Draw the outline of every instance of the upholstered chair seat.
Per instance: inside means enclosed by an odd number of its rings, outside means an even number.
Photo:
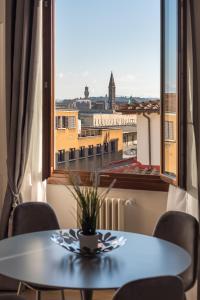
[[[182,282],[180,278],[173,276],[162,276],[164,277],[159,277],[143,279],[130,282],[121,287],[114,295],[113,300],[170,300],[183,300],[185,299]]]
[[[186,291],[192,288],[196,280],[197,276],[198,247],[198,237],[199,227],[198,222],[193,216],[183,212],[177,211],[168,211],[160,217],[153,233],[154,237],[160,238],[173,243],[183,248],[190,254],[191,258],[191,264],[189,268],[184,272],[180,275],[183,281],[184,291]]]

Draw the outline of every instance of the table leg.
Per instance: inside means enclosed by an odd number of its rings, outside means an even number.
[[[81,290],[81,296],[82,300],[92,300],[93,296],[93,291],[91,290]]]

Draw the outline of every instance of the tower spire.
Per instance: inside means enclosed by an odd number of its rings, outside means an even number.
[[[108,92],[109,95],[108,100],[108,106],[110,107],[107,107],[111,110],[115,110],[115,89],[116,91],[114,79],[113,73],[111,70],[111,74],[109,83]]]
[[[84,93],[85,99],[88,99],[89,97],[89,89],[87,85],[85,87]]]

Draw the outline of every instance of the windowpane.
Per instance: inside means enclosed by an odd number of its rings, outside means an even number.
[[[91,171],[98,170],[111,173],[146,174],[160,175],[160,165],[160,45],[160,0],[107,0],[95,1],[54,0],[55,5],[54,70],[55,93],[54,134],[54,169]],[[60,149],[64,149],[65,153],[63,158],[60,153]],[[172,136],[172,129],[168,128],[168,135]]]
[[[164,133],[163,154],[164,173],[176,178],[177,170],[177,135],[176,137],[177,129],[177,121],[178,89],[178,24],[178,0],[165,0],[163,9],[164,13],[164,34],[163,39],[164,47],[163,51],[164,55],[163,66],[164,73],[163,75],[164,79],[163,86],[163,113],[164,117],[163,128]]]

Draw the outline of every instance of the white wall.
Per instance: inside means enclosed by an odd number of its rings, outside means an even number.
[[[127,206],[126,210],[125,221],[125,230],[130,231],[146,234],[151,234],[157,220],[161,214],[165,212],[166,208],[167,194],[166,192],[156,192],[136,190],[114,189],[109,193],[109,197],[125,199],[126,200],[135,200],[136,204],[133,207]],[[55,210],[59,220],[60,226],[63,228],[76,227],[76,203],[65,186],[57,185],[53,185],[49,184],[47,187],[47,195],[48,203],[50,203]]]
[[[5,63],[4,65],[5,60],[4,55],[5,55],[4,46],[5,45],[4,40],[5,35],[4,30],[5,32],[4,15],[4,0],[0,0],[0,210],[1,208],[6,186],[6,177],[7,179],[6,172],[6,137],[5,130],[6,126],[5,121],[5,86],[4,88],[5,80]]]
[[[149,163],[149,154],[148,135],[148,120],[141,114],[137,116],[137,160],[143,164],[148,165]],[[160,115],[156,113],[152,113],[147,116],[150,117],[151,127],[151,161],[152,165],[160,165]]]

